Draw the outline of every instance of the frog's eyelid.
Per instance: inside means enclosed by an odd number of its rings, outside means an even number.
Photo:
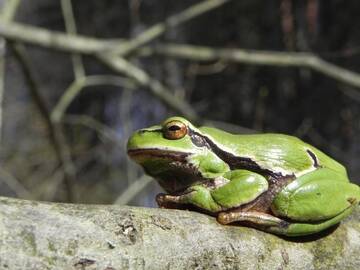
[[[142,129],[138,131],[139,133],[152,132],[162,132],[162,129]]]

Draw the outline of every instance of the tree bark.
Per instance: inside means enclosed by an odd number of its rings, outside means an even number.
[[[0,269],[156,269],[360,269],[360,209],[355,210],[353,214],[337,227],[317,236],[297,238],[283,238],[254,229],[238,226],[224,226],[217,223],[215,218],[199,213],[188,211],[146,208],[110,205],[82,205],[39,202],[0,197]]]

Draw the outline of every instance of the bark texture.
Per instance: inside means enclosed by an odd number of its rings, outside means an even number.
[[[1,197],[0,202],[0,269],[102,269],[106,270],[121,269],[328,269],[360,269],[360,212],[359,208],[339,226],[319,236],[302,238],[286,239],[246,227],[219,225],[213,217],[195,212],[108,205],[86,205],[37,202]]]

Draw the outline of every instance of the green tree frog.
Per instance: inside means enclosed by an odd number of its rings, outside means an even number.
[[[170,117],[161,124],[136,131],[129,139],[127,146],[129,156],[143,167],[146,173],[155,178],[167,193],[157,195],[156,199],[159,206],[181,208],[185,205],[190,205],[201,211],[215,216],[221,224],[239,222],[268,232],[290,236],[306,235],[318,232],[336,224],[351,213],[360,200],[360,187],[349,182],[346,170],[342,165],[319,150],[295,137],[279,134],[234,135],[212,127],[196,127],[186,119],[179,117]]]

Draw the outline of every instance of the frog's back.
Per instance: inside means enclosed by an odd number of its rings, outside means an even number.
[[[257,162],[260,167],[276,171],[283,174],[301,174],[313,170],[317,167],[326,167],[339,173],[346,176],[346,170],[342,165],[319,150],[312,146],[293,136],[282,134],[271,133],[243,135],[231,134],[214,128],[204,127],[200,129],[210,136],[218,145],[222,149],[234,155],[249,158]]]

